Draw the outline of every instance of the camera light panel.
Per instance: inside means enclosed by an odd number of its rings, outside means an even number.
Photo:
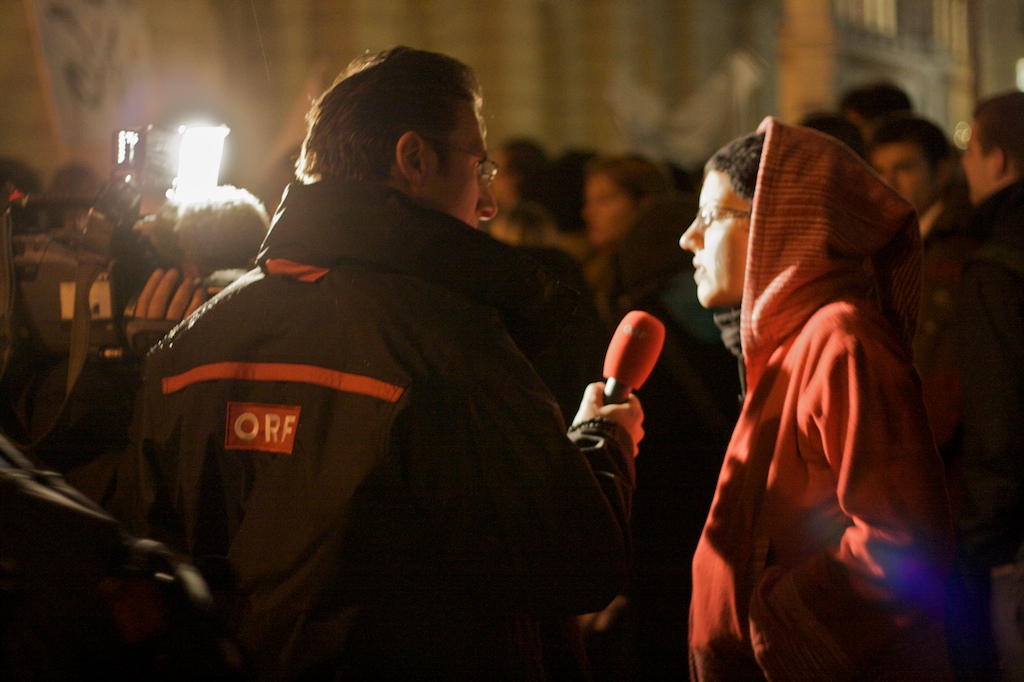
[[[205,126],[201,127],[183,126],[181,130],[181,142],[177,175],[174,188],[174,199],[184,202],[202,197],[218,185],[219,173],[223,153],[224,141],[229,132],[229,128],[225,126]]]

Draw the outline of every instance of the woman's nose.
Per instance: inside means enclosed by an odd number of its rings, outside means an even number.
[[[697,238],[699,234],[699,230],[697,229],[697,222],[695,219],[681,236],[679,240],[679,245],[683,250],[694,251],[698,248]]]

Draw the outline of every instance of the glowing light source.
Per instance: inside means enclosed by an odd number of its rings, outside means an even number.
[[[957,123],[953,137],[953,141],[956,147],[962,150],[966,150],[971,134],[971,127],[969,123],[962,121]]]
[[[117,155],[116,161],[118,165],[130,164],[134,163],[134,155],[140,136],[138,132],[133,130],[122,130],[118,132]]]
[[[219,172],[223,152],[224,140],[230,131],[224,125],[196,127],[184,126],[178,129],[181,135],[178,170],[173,193],[176,200],[184,202],[203,196],[218,185]]]
[[[1024,91],[1024,58],[1019,58],[1016,63],[1016,86],[1019,91]]]

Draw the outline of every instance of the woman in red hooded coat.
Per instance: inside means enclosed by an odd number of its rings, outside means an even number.
[[[932,439],[910,350],[919,299],[921,245],[914,211],[843,144],[813,130],[783,125],[769,117],[756,132],[724,147],[708,162],[698,216],[679,242],[694,254],[699,299],[705,307],[719,308],[724,340],[734,339],[746,385],[742,412],[726,452],[713,504],[693,560],[690,641],[691,676],[697,680],[823,680],[866,679],[935,680],[951,678],[942,633],[942,594],[951,551],[951,526],[942,464]]]

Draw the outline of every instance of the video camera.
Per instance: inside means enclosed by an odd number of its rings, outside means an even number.
[[[148,242],[132,229],[140,217],[172,197],[178,200],[217,184],[221,151],[227,128],[148,127],[118,131],[114,134],[111,178],[97,196],[24,195],[15,188],[3,188],[2,200],[7,203],[0,245],[0,314],[6,336],[0,334],[0,349],[6,357],[14,345],[24,344],[43,354],[67,354],[71,348],[73,321],[84,314],[88,319],[88,356],[119,359],[131,352],[140,356],[170,328],[160,321],[124,320],[124,309],[130,298],[138,293],[156,263]],[[88,287],[88,294],[75,298],[81,285]]]

